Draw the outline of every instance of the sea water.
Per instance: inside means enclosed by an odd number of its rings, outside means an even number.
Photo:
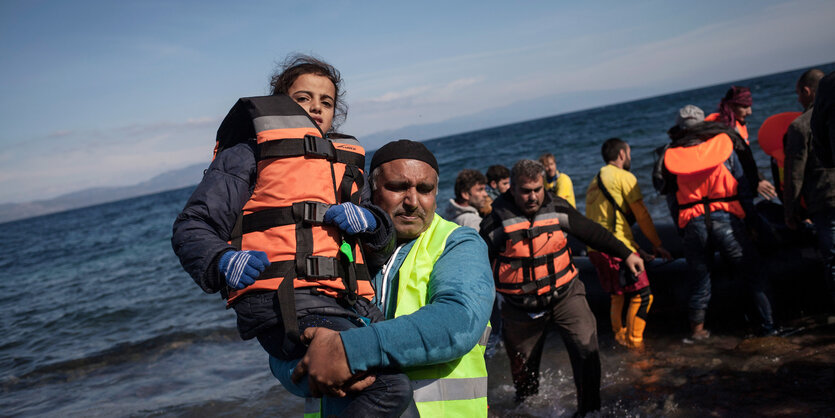
[[[0,254],[0,310],[5,318],[0,324],[0,416],[120,416],[143,415],[182,416],[301,416],[303,401],[287,393],[269,373],[266,356],[256,341],[241,341],[235,328],[235,317],[217,294],[204,294],[182,269],[170,246],[171,224],[192,191],[193,187],[2,224]],[[753,114],[747,121],[755,156],[762,171],[768,174],[768,158],[756,145],[756,131],[765,118],[774,113],[799,110],[793,87],[802,69],[482,130],[426,141],[439,161],[441,175],[438,203],[441,210],[452,196],[455,176],[463,167],[485,171],[490,164],[510,166],[520,158],[537,158],[542,152],[554,153],[559,169],[573,179],[578,207],[582,212],[586,187],[603,163],[599,149],[605,139],[618,136],[632,145],[632,171],[637,177],[649,210],[658,223],[669,218],[662,199],[651,188],[650,175],[654,148],[668,142],[665,131],[673,125],[677,108],[693,103],[712,113],[730,84],[750,86],[754,97]],[[490,370],[489,398],[492,416],[564,416],[575,412],[573,378],[559,337],[550,337],[543,360],[542,393],[522,406],[512,404],[513,392],[506,356],[502,350],[487,362]],[[697,405],[679,403],[670,393],[636,393],[632,386],[641,369],[633,354],[618,349],[605,334],[605,325],[601,327],[604,413],[614,415],[656,415],[693,416],[704,410]],[[681,353],[680,339],[658,336],[653,346],[669,343],[671,353]],[[705,362],[730,361],[711,353],[696,351],[685,354]],[[680,377],[673,369],[658,379],[674,386]],[[835,63],[820,67],[828,72],[835,69]]]

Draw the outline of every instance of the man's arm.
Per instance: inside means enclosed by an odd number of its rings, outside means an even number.
[[[494,295],[493,281],[485,244],[474,230],[467,228],[458,228],[448,238],[445,250],[434,266],[429,282],[426,306],[411,314],[340,333],[350,368],[353,373],[376,367],[406,367],[441,363],[461,357],[472,349],[483,334],[491,312]]]
[[[595,249],[612,255],[620,258],[625,259],[633,252],[627,247],[610,232],[605,228],[597,223],[587,218],[565,202],[556,204],[556,209],[558,213],[565,216],[560,218],[560,225],[565,231],[581,240],[585,244]]]
[[[205,292],[214,293],[226,286],[225,281],[218,273],[218,259],[223,253],[234,249],[227,242],[241,209],[251,195],[251,183],[254,178],[256,164],[252,144],[242,143],[221,151],[209,167],[200,183],[192,194],[173,224],[172,247],[184,268]]]

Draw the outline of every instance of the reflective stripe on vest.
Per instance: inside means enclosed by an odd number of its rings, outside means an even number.
[[[665,165],[670,172],[676,175],[678,188],[676,198],[679,205],[678,226],[683,229],[694,218],[705,214],[705,222],[710,222],[709,213],[715,211],[726,211],[742,219],[746,216],[737,197],[739,184],[724,164],[733,154],[733,142],[727,134],[719,134],[697,145],[688,147],[672,147],[667,149],[664,157]]]
[[[321,418],[321,408],[322,398],[309,398],[305,398],[304,411],[303,418]]]
[[[552,205],[544,206],[537,212],[532,220],[518,212],[518,208],[501,199],[495,202],[493,210],[502,222],[502,229],[500,234],[490,234],[496,239],[495,246],[503,249],[493,262],[494,277],[497,291],[506,294],[543,294],[548,293],[566,284],[576,277],[579,272],[572,263],[566,235],[560,226],[559,216]]]
[[[232,234],[231,245],[240,250],[258,250],[266,253],[272,264],[258,277],[255,283],[242,290],[229,290],[228,306],[245,293],[257,291],[274,291],[280,288],[286,293],[301,287],[313,287],[332,297],[346,296],[352,298],[357,295],[370,299],[374,294],[359,246],[352,238],[345,238],[352,246],[354,263],[350,263],[340,254],[343,238],[335,226],[322,224],[324,213],[332,205],[351,201],[358,204],[363,181],[364,150],[354,138],[346,136],[324,138],[316,122],[292,99],[285,95],[241,98],[230,111],[218,130],[218,152],[239,142],[255,140],[257,147],[257,175],[252,194],[245,205]],[[293,278],[292,285],[280,286],[285,278]]]
[[[421,416],[428,417],[454,416],[469,417],[487,417],[487,371],[484,357],[486,338],[489,334],[489,323],[478,343],[463,357],[446,363],[408,368],[404,370],[409,377],[415,390],[414,399]],[[443,252],[449,235],[459,226],[443,219],[438,214],[434,214],[434,218],[428,229],[416,239],[399,270],[398,290],[395,317],[411,314],[425,305],[429,279],[435,263]]]

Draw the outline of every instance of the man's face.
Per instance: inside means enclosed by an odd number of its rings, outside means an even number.
[[[466,199],[468,204],[473,207],[478,209],[482,208],[485,204],[487,199],[486,185],[482,183],[483,184],[477,184],[473,186],[466,192],[462,193],[462,197]]]
[[[399,242],[416,238],[429,227],[432,221],[436,207],[436,200],[438,176],[434,169],[428,164],[422,161],[407,159],[396,159],[380,165],[380,173],[375,179],[375,188],[372,200],[374,204],[386,211],[392,219]]]
[[[625,158],[624,162],[623,167],[624,170],[629,171],[631,168],[631,149],[632,148],[627,145],[625,151]]]
[[[557,172],[557,168],[555,160],[549,158],[544,161],[543,165],[545,169],[546,173],[546,174],[549,179],[554,177],[555,176]]]
[[[752,106],[734,106],[733,108],[734,116],[740,123],[744,123],[747,117],[752,114]]]
[[[490,187],[502,194],[507,191],[510,187],[510,178],[508,177],[506,178],[501,179],[498,181],[491,181],[490,183]]]
[[[526,177],[520,177],[512,186],[512,193],[516,206],[526,215],[530,216],[537,212],[542,205],[545,195],[543,184],[543,178],[539,177],[535,179],[530,179]]]

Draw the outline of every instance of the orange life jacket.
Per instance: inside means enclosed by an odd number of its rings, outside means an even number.
[[[705,215],[705,222],[710,223],[709,213],[713,211],[726,211],[742,219],[746,217],[738,198],[738,182],[724,163],[730,158],[733,152],[733,142],[727,134],[720,134],[694,146],[684,147],[671,147],[666,150],[664,157],[664,164],[668,171],[676,176],[678,188],[676,195],[679,207],[678,226],[683,229],[690,220],[701,215]]]
[[[747,127],[738,121],[735,121],[735,129],[740,136],[745,140],[747,144],[751,144],[748,139],[749,137]],[[720,113],[712,113],[707,116],[703,119],[707,122],[718,122],[720,118]]]
[[[568,283],[577,276],[578,272],[572,262],[566,234],[561,228],[553,203],[543,206],[531,220],[505,199],[498,199],[493,206],[493,211],[502,220],[502,232],[495,235],[495,248],[503,249],[493,262],[494,277],[497,291],[506,294],[533,294],[540,295],[548,293]]]
[[[348,256],[340,251],[344,240],[337,227],[323,224],[324,213],[332,205],[350,201],[358,205],[363,183],[364,151],[355,138],[347,136],[326,139],[316,124],[302,108],[286,95],[242,98],[235,104],[218,129],[216,153],[237,143],[254,139],[257,144],[257,177],[251,197],[244,206],[232,234],[231,245],[239,250],[256,250],[265,252],[271,263],[253,284],[241,290],[228,289],[228,307],[242,295],[250,292],[279,291],[279,302],[294,311],[292,300],[293,288],[314,288],[330,296],[354,298],[359,295],[370,300],[375,295],[358,245],[354,241],[350,252],[355,262],[351,263]]]

